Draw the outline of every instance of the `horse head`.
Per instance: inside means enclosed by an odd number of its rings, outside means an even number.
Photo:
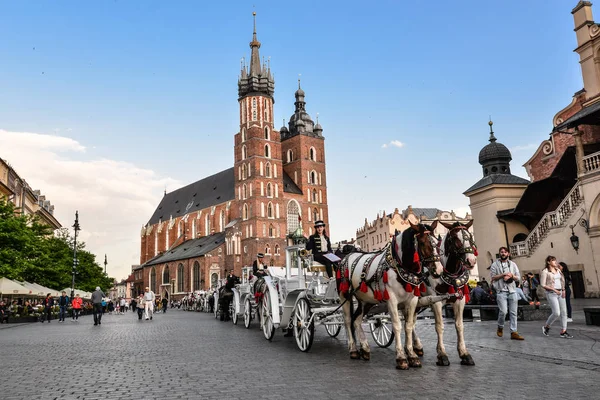
[[[473,223],[473,219],[465,225],[459,222],[452,224],[441,222],[443,226],[447,228],[448,232],[442,244],[442,251],[443,255],[442,260],[446,270],[453,273],[457,273],[464,267],[470,270],[474,268],[477,262],[477,249],[472,235],[469,230]]]
[[[432,272],[439,274],[443,271],[440,255],[440,250],[437,244],[437,240],[433,234],[438,222],[436,220],[431,226],[423,224],[414,224],[410,223],[410,227],[402,232],[395,231],[394,249],[401,264],[405,268],[415,273],[420,273],[423,266],[425,266]]]

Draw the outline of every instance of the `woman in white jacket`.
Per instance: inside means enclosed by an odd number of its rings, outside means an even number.
[[[548,337],[550,328],[557,318],[561,317],[562,329],[560,335],[563,338],[574,338],[567,331],[567,320],[566,293],[565,280],[563,275],[554,256],[549,255],[546,259],[545,264],[545,268],[542,270],[540,283],[546,291],[546,296],[552,309],[552,313],[549,317],[542,329],[544,335]]]

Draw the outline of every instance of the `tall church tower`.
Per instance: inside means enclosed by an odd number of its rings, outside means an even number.
[[[254,19],[253,39],[250,43],[251,55],[249,68],[243,62],[238,83],[238,98],[240,109],[240,131],[235,136],[234,162],[235,178],[235,194],[238,201],[241,222],[243,257],[242,261],[245,266],[251,264],[257,252],[265,252],[265,243],[276,243],[281,247],[285,245],[283,238],[279,242],[276,238],[282,237],[281,227],[285,225],[285,214],[283,206],[283,195],[281,149],[280,134],[273,129],[274,80],[270,70],[270,65],[261,62],[259,54],[261,43],[257,40],[256,27],[256,13],[253,13]]]
[[[304,197],[304,208],[301,215],[307,216],[303,220],[303,229],[305,233],[312,234],[314,222],[322,219],[328,226],[328,215],[326,181],[325,155],[323,130],[317,119],[316,125],[306,111],[305,93],[298,80],[298,89],[295,93],[295,111],[288,123],[289,129],[284,126],[280,129],[283,165],[285,171],[302,191]]]

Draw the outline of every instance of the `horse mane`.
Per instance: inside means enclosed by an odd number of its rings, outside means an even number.
[[[412,227],[410,227],[403,231],[401,235],[401,241],[400,245],[401,253],[401,262],[403,267],[410,270],[416,269],[414,267],[414,263],[413,259],[415,251],[414,240],[417,233]]]

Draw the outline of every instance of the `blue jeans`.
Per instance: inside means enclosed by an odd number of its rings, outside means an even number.
[[[67,306],[60,306],[59,315],[59,321],[64,321],[67,313]]]
[[[499,311],[498,314],[498,327],[504,327],[505,317],[508,311],[510,312],[510,328],[511,332],[517,332],[517,323],[518,301],[518,297],[516,293],[511,293],[504,291],[498,292],[496,298]]]

